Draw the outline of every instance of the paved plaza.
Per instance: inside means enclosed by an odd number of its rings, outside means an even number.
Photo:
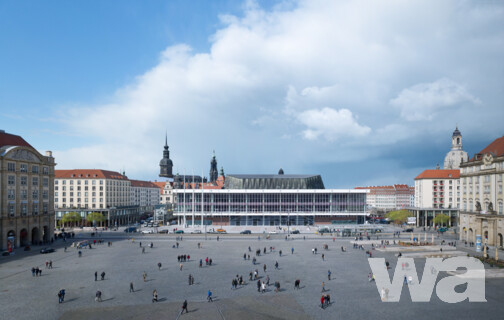
[[[430,303],[412,303],[408,289],[403,288],[400,303],[383,303],[374,282],[367,281],[370,270],[365,251],[353,249],[349,239],[315,235],[297,235],[293,240],[285,241],[281,235],[259,240],[256,235],[245,236],[233,235],[220,236],[220,241],[216,241],[216,235],[205,241],[203,235],[184,235],[177,248],[173,248],[176,242],[174,235],[162,235],[136,236],[134,242],[117,233],[103,233],[105,244],[82,250],[83,256],[79,259],[76,248],[69,248],[65,253],[61,242],[55,244],[56,252],[45,255],[38,253],[38,247],[31,252],[19,252],[12,257],[0,257],[0,300],[2,304],[1,319],[178,319],[290,319],[430,319],[447,318],[468,319],[501,318],[504,311],[504,278],[486,279],[486,303],[463,303],[450,304],[440,301],[434,291]],[[249,273],[257,268],[262,281],[269,274],[271,284],[279,280],[282,292],[275,292],[272,284],[263,294],[257,291],[256,281],[249,281]],[[391,265],[390,275],[394,273],[397,252],[373,250],[373,257],[384,257]],[[323,281],[327,293],[331,295],[331,305],[323,309],[319,306]],[[232,291],[231,282],[236,275],[242,275],[247,284]],[[66,291],[65,302],[59,305],[57,294],[63,287]],[[182,263],[182,271],[176,257],[183,254],[190,255],[190,260]],[[179,315],[182,303],[187,298],[189,314]],[[41,277],[33,277],[31,270],[36,265],[43,270]],[[424,259],[415,259],[418,272],[423,272]],[[96,290],[103,292],[102,302],[94,302]],[[152,293],[156,288],[160,301],[152,304]],[[214,303],[205,301],[209,288],[213,293]],[[257,266],[251,263],[257,249],[261,249],[261,255],[257,257]],[[45,260],[53,260],[53,269],[46,269]],[[144,254],[139,244],[140,240],[145,248],[152,241],[154,248],[147,247]],[[296,278],[301,280],[300,290],[293,289]],[[206,257],[213,259],[212,267],[204,265]],[[189,273],[195,277],[194,285],[188,285]],[[135,292],[129,293],[130,281],[134,284]],[[250,254],[250,260],[243,260],[243,253]],[[327,271],[332,271],[332,279],[328,282]],[[100,273],[105,272],[105,280],[100,280]],[[279,264],[279,271],[273,266],[277,260]],[[199,259],[203,259],[203,268],[199,267]],[[98,271],[98,282],[94,278],[94,272]],[[345,246],[348,252],[341,252],[341,246]],[[317,248],[318,254],[312,254],[312,248]],[[146,282],[142,277],[143,272],[147,273]],[[107,241],[113,241],[113,246],[107,246]],[[162,269],[158,270],[158,262],[162,262]],[[328,250],[323,249],[323,244],[328,244]],[[365,250],[371,250],[370,245],[365,245]],[[265,263],[268,270],[262,271]],[[198,249],[198,241],[203,247]],[[267,254],[262,253],[266,246]]]

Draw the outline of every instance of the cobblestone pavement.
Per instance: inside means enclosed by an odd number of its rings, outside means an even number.
[[[183,299],[188,299],[190,313],[181,315],[180,319],[363,319],[371,318],[398,319],[436,319],[441,318],[474,319],[501,317],[504,310],[504,279],[494,278],[486,280],[486,303],[445,303],[438,299],[435,290],[429,303],[412,303],[408,290],[404,289],[399,303],[382,303],[375,284],[368,282],[369,265],[364,251],[353,249],[348,239],[337,239],[334,243],[330,237],[316,237],[287,241],[280,239],[258,241],[256,237],[221,237],[221,241],[211,240],[205,241],[203,236],[185,236],[178,249],[173,247],[176,241],[171,237],[152,236],[142,238],[143,246],[153,241],[154,248],[147,248],[143,255],[139,240],[115,239],[111,248],[104,244],[83,251],[83,257],[79,259],[76,248],[69,248],[66,253],[60,246],[55,253],[42,255],[37,252],[23,253],[17,256],[0,258],[0,300],[2,304],[1,319],[156,319],[160,318],[177,319]],[[272,283],[279,281],[283,291],[276,293],[271,285],[265,293],[258,293],[256,283],[248,280],[249,272],[257,269],[262,280],[269,274]],[[391,265],[390,275],[395,271],[396,252],[380,252],[375,249],[373,257],[384,257]],[[320,308],[320,299],[323,280],[327,293],[331,295],[332,304],[324,309]],[[231,290],[231,279],[238,274],[243,276],[248,284],[235,290]],[[268,253],[257,257],[257,266],[251,265],[256,250],[265,248]],[[182,254],[190,255],[190,260],[183,263],[182,271],[176,256]],[[62,287],[66,289],[65,303],[59,304],[57,294]],[[43,269],[42,277],[32,277],[31,270],[36,265]],[[425,259],[415,259],[418,272],[422,275]],[[105,280],[94,281],[94,271],[106,273]],[[214,303],[205,302],[208,289],[213,291]],[[103,291],[102,302],[94,302],[96,290]],[[159,293],[159,302],[151,303],[154,288]],[[45,260],[53,260],[53,269],[45,269]],[[188,286],[188,274],[194,275],[195,285]],[[301,279],[301,290],[294,290],[295,279]],[[213,258],[213,266],[205,266],[205,257]],[[135,292],[129,293],[129,283],[134,282]],[[243,260],[243,253],[251,255],[251,260]],[[141,277],[144,270],[148,275],[145,283]],[[329,268],[332,273],[332,280],[326,279]],[[330,250],[323,250],[323,244],[328,244]],[[346,246],[347,252],[341,252],[340,246]],[[312,254],[312,248],[318,248],[318,254]],[[279,271],[273,266],[277,260],[279,264]],[[203,267],[199,268],[199,259],[203,259]],[[162,262],[162,269],[158,270],[157,262]],[[263,271],[263,264],[267,264],[267,273]],[[269,247],[276,247],[270,254]],[[203,245],[198,250],[197,242]],[[253,250],[249,254],[248,245]]]

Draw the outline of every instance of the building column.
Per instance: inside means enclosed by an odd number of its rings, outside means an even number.
[[[437,211],[433,210],[433,214],[432,225],[434,228],[435,224],[435,220],[436,212]]]

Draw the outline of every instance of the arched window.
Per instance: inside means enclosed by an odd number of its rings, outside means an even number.
[[[460,138],[457,138],[457,144],[460,144]]]

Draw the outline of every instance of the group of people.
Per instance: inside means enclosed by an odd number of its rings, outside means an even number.
[[[236,275],[236,277],[232,279],[232,289],[237,289],[239,284],[241,286],[245,284],[244,279],[243,281],[243,276]]]
[[[101,280],[104,280],[105,279],[105,275],[106,275],[104,271],[101,273]],[[98,272],[96,271],[95,270],[94,277],[95,277],[95,281],[97,281],[98,276]]]
[[[323,309],[328,306],[329,306],[331,302],[330,301],[330,295],[328,294],[323,294],[325,295],[321,295],[321,305],[322,309]]]
[[[178,262],[187,262],[185,261],[190,260],[190,255],[178,255],[177,258]]]
[[[38,266],[36,267],[32,267],[31,272],[32,270],[32,276],[40,276],[42,275],[42,271]]]
[[[52,261],[53,260],[49,260],[45,262],[46,269],[51,269],[53,268]]]

